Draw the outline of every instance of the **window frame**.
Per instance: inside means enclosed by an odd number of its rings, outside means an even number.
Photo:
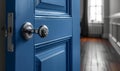
[[[101,14],[102,18],[101,16],[102,20],[101,22],[100,22],[96,20],[97,16],[96,18],[97,14],[95,12],[95,20],[92,22],[90,19],[90,7],[95,7],[99,6],[95,4],[95,6],[91,6],[90,3],[91,0],[88,0],[88,23],[104,23],[104,0],[102,0],[102,6],[101,4],[102,9]],[[96,0],[96,1],[97,1],[98,0]]]

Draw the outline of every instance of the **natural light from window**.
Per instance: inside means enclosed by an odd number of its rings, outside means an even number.
[[[91,23],[103,23],[103,11],[104,7],[103,6],[103,0],[88,0],[88,22]]]

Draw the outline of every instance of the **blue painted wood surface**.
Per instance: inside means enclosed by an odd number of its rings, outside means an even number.
[[[24,23],[28,21],[32,23],[33,25],[34,23],[34,7],[33,0],[13,0],[11,1],[7,0],[6,3],[6,11],[7,9],[6,15],[8,15],[8,13],[13,13],[14,15],[13,22],[14,26],[14,30],[13,34],[14,32],[13,38],[14,50],[13,52],[9,52],[6,47],[6,60],[7,58],[6,67],[6,71],[34,71],[34,50],[33,39],[29,40],[30,41],[25,41],[21,35],[21,29]],[[5,23],[8,24],[8,21]],[[7,18],[6,16],[6,20],[8,20]]]
[[[7,68],[6,71],[80,71],[80,39],[79,41],[80,35],[80,8],[79,4],[80,4],[79,0],[74,1],[72,0],[61,0],[63,1],[58,0],[54,1],[55,0],[43,0],[39,2],[41,3],[35,6],[34,1],[35,0],[13,0],[11,1],[7,1],[7,10],[6,14],[10,13],[8,12],[13,12],[14,14],[14,34],[13,38],[14,48],[14,52],[11,53],[6,50],[6,56],[7,60],[6,67]],[[43,38],[37,35],[39,34],[34,34],[34,36],[32,39],[28,40],[24,40],[24,39],[21,34],[21,29],[23,25],[26,22],[31,22],[33,25],[35,29],[37,29],[42,25],[47,25],[49,29],[49,33],[47,37]],[[34,11],[46,12],[44,13],[39,13]]]
[[[72,71],[80,71],[80,37],[79,39],[80,35],[80,0],[75,0],[77,1],[73,0],[72,1],[72,11],[73,25],[73,34],[72,45],[73,43],[72,48],[73,46],[72,53],[72,57],[73,55],[72,59],[72,63],[73,67],[72,66]]]
[[[52,45],[53,46],[45,46],[42,48],[46,48],[47,47],[47,49],[42,49],[37,53],[36,54],[36,59],[37,57],[36,64],[37,64],[36,67],[36,71],[66,71],[66,44],[64,43],[60,43],[62,44],[58,44],[54,46]]]
[[[61,6],[65,6],[66,4],[66,0],[42,0],[40,1],[44,3],[51,4]]]
[[[68,11],[66,10],[67,8],[67,4],[69,4],[69,1],[67,0],[36,0],[35,3],[36,9],[40,9],[38,10],[42,9],[51,10],[56,10],[64,12]]]

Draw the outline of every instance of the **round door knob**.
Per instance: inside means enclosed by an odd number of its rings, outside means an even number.
[[[38,33],[41,38],[43,38],[47,36],[49,32],[49,30],[47,26],[45,25],[43,25],[39,27]]]
[[[22,34],[24,38],[24,39],[28,40],[32,38],[33,37],[33,33],[37,34],[42,38],[46,37],[48,34],[49,30],[47,26],[45,25],[40,26],[39,29],[34,29],[32,24],[30,22],[26,22],[23,26],[22,30]]]
[[[33,37],[33,31],[34,33],[33,26],[30,22],[26,22],[23,26],[22,30],[22,34],[25,39],[27,40]]]

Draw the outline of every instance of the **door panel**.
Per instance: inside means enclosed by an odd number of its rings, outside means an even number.
[[[49,31],[48,35],[44,38],[40,38],[40,36],[36,34],[37,35],[34,35],[35,52],[36,60],[36,71],[69,71],[71,66],[72,65],[68,65],[72,63],[70,60],[71,59],[70,55],[71,49],[70,41],[72,37],[72,18],[67,11],[68,10],[67,7],[67,3],[66,3],[68,0],[50,0],[40,0],[40,1],[36,7],[35,10],[35,25],[34,27],[38,29],[40,25],[46,25],[48,27]],[[69,43],[69,47],[68,45]]]
[[[37,52],[36,55],[36,71],[66,71],[66,44],[64,43],[59,44],[54,46],[52,45],[42,47],[44,48],[39,49],[39,53],[36,49]],[[47,49],[44,49],[45,48]]]
[[[61,6],[65,6],[66,2],[66,0],[55,0],[57,1],[53,0],[41,0],[41,3],[45,3],[55,5]]]
[[[37,9],[41,9],[54,10],[64,11],[65,13],[66,9],[66,3],[69,3],[67,1],[69,0],[35,0],[36,8]]]
[[[35,45],[39,45],[39,43],[48,42],[49,41],[56,40],[61,38],[68,37],[72,36],[72,28],[71,30],[72,26],[72,19],[70,18],[65,19],[61,19],[57,18],[59,19],[53,18],[55,19],[51,18],[47,19],[36,18],[35,21],[35,28],[39,28],[39,26],[44,25],[46,25],[48,27],[49,31],[48,35],[46,35],[48,36],[44,38],[40,38],[40,36],[36,34],[35,36],[34,34],[35,38]]]
[[[70,66],[71,68],[71,65],[69,64],[73,63],[69,60],[71,59],[71,55],[70,57],[72,47],[70,46],[72,46],[71,43],[71,37],[73,36],[68,36],[70,37],[66,37],[59,39],[53,40],[39,44],[40,45],[35,46],[35,51],[36,61],[35,68],[36,66],[36,71],[69,71],[69,69],[71,70]]]

